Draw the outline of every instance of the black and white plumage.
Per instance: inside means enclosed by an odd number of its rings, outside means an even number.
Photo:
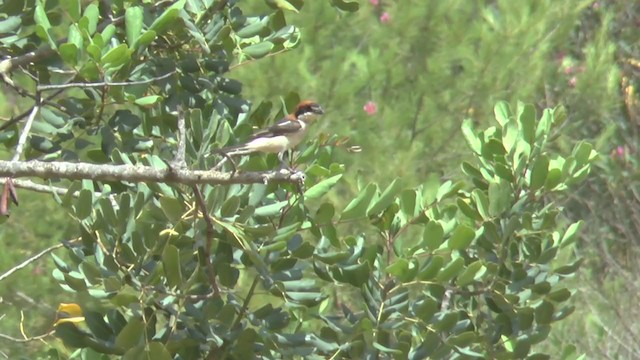
[[[288,115],[278,122],[266,129],[256,132],[246,143],[227,147],[218,150],[218,152],[223,153],[228,157],[233,156],[245,155],[257,152],[270,153],[278,153],[278,157],[284,165],[283,156],[285,152],[294,148],[303,140],[308,132],[309,126],[316,118],[324,113],[323,107],[312,101],[307,100],[299,103],[294,112]]]

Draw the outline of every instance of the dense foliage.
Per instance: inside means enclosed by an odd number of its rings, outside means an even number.
[[[343,66],[329,72],[327,51],[348,51],[331,45],[336,31],[359,40],[345,19],[335,21],[336,27],[304,24],[317,29],[302,34],[305,46],[288,55],[275,56],[302,43],[299,28],[287,25],[289,17],[300,10],[299,23],[356,10],[353,2],[330,1],[339,11],[322,2],[266,1],[270,7],[229,1],[160,2],[156,4],[65,1],[40,3],[15,1],[3,4],[2,53],[17,58],[36,48],[37,58],[1,72],[15,84],[7,90],[36,97],[13,116],[23,120],[3,131],[2,140],[11,154],[35,102],[39,106],[24,158],[114,164],[131,163],[166,168],[179,145],[178,120],[186,117],[186,158],[189,168],[208,169],[217,159],[206,156],[214,148],[246,138],[254,125],[261,126],[291,109],[300,96],[291,89],[329,104],[327,119],[315,129],[330,133],[310,140],[295,163],[307,173],[306,186],[267,184],[191,187],[133,182],[55,181],[53,185],[69,189],[68,195],[55,197],[79,225],[80,239],[65,243],[69,255],[56,255],[54,277],[68,290],[83,294],[76,303],[61,306],[54,329],[68,348],[57,347],[56,356],[94,356],[99,353],[192,358],[233,356],[242,358],[248,354],[359,357],[366,353],[399,357],[521,357],[534,352],[530,346],[545,339],[553,323],[573,311],[568,301],[573,292],[560,281],[577,270],[575,259],[558,251],[573,242],[581,222],[563,225],[558,215],[565,191],[585,178],[595,154],[587,143],[571,144],[559,130],[559,124],[589,134],[569,120],[556,100],[568,94],[570,120],[599,115],[611,106],[607,99],[619,81],[617,69],[595,66],[612,53],[603,34],[586,55],[572,54],[555,63],[557,47],[589,4],[563,3],[550,12],[551,2],[538,2],[534,7],[458,3],[455,23],[460,33],[446,33],[445,10],[437,1],[411,12],[406,24],[431,15],[435,20],[406,34],[389,1],[357,14],[361,28],[370,12],[381,27],[361,44],[382,43],[391,29],[408,40],[379,50],[372,46],[366,54],[352,52]],[[537,116],[532,105],[493,105],[496,98],[523,97],[544,87],[547,97],[539,105],[553,107]],[[545,61],[530,61],[529,56],[511,57],[504,36],[531,36],[515,47],[528,48],[544,43],[533,56]],[[605,89],[563,75],[579,68],[578,62],[589,64]],[[255,156],[241,162],[242,171],[265,171],[276,167],[276,158]],[[466,153],[459,181],[424,180],[426,173],[457,169],[461,151]],[[575,108],[572,89],[593,94],[592,107]],[[365,151],[353,157],[344,136],[350,135]],[[488,129],[477,134],[469,122],[459,123],[468,115]],[[369,98],[378,101],[365,110],[381,118],[355,114]],[[245,100],[247,92],[255,99],[269,95],[278,101],[253,104]],[[471,151],[452,141],[461,127]],[[381,185],[365,176],[353,177],[355,167],[385,181]],[[501,44],[473,52],[480,39]],[[527,20],[540,28],[523,25],[521,32],[512,33],[514,24]],[[394,139],[379,139],[380,129],[390,129]],[[558,83],[547,84],[541,77],[560,74]],[[242,73],[242,83],[229,78],[230,69]],[[47,87],[47,84],[96,84],[92,86]],[[388,63],[408,65],[385,73]],[[523,73],[520,84],[501,87]],[[452,101],[467,88],[466,101]],[[418,46],[425,33],[438,34]],[[432,163],[418,160],[435,152]],[[306,76],[280,76],[300,71]],[[405,181],[391,178],[410,173]],[[480,11],[484,22],[474,21]]]

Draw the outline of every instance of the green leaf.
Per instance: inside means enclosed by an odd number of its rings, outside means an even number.
[[[298,13],[302,6],[303,2],[304,1],[296,0],[267,0],[268,4],[272,7],[273,7],[284,10],[292,11],[296,13]]]
[[[146,107],[154,106],[154,105],[163,100],[163,97],[158,95],[148,95],[150,96],[145,96],[134,100],[134,103],[139,106]]]
[[[101,339],[107,339],[111,338],[114,334],[111,328],[104,319],[103,315],[97,312],[93,311],[84,311],[83,314],[87,325],[91,331],[96,336]]]
[[[575,146],[572,154],[576,162],[578,167],[582,166],[588,163],[592,157],[592,153],[593,149],[592,145],[586,142],[582,141]]]
[[[162,259],[164,271],[167,281],[168,285],[171,287],[180,287],[183,281],[182,276],[180,260],[180,253],[178,248],[173,245],[169,244],[165,248],[163,252]]]
[[[512,197],[512,191],[509,183],[503,180],[498,182],[494,181],[489,184],[488,195],[489,193],[489,212],[492,217],[496,217],[500,216],[503,212],[507,211],[511,207]]]
[[[519,132],[517,122],[515,119],[510,119],[503,127],[502,134],[502,141],[505,148],[508,153],[512,150],[518,139]]]
[[[430,220],[427,224],[424,231],[423,236],[423,242],[429,249],[429,250],[433,251],[439,248],[443,241],[444,235],[444,231],[442,225],[437,221]]]
[[[438,274],[436,278],[438,282],[445,283],[447,282],[456,276],[458,276],[460,272],[464,266],[464,258],[458,257],[453,260],[442,269]]]
[[[304,196],[305,199],[312,199],[319,198],[323,196],[331,190],[343,176],[343,174],[338,174],[323,180],[316,184],[311,187],[305,191]]]
[[[332,223],[333,217],[335,213],[335,207],[330,203],[323,203],[318,209],[314,218],[314,222],[318,225],[321,226]]]
[[[86,189],[82,189],[79,193],[78,200],[76,201],[75,212],[76,217],[81,220],[86,218],[90,216],[92,212],[93,208],[93,191]]]
[[[473,151],[477,154],[482,154],[482,144],[480,140],[474,131],[473,126],[473,121],[470,119],[464,119],[463,123],[461,128],[464,136],[467,143],[471,149]]]
[[[115,342],[116,346],[122,349],[127,350],[132,348],[139,344],[143,341],[145,332],[144,329],[144,323],[140,319],[136,318],[131,318],[129,321],[116,337]]]
[[[561,249],[574,243],[577,240],[579,232],[583,225],[585,221],[581,220],[572,224],[568,227],[559,244]]]
[[[471,283],[476,277],[477,273],[484,273],[485,268],[482,261],[478,260],[468,265],[462,274],[457,278],[457,282],[458,286],[462,287],[467,285]]]
[[[178,18],[180,13],[180,9],[173,6],[180,4],[184,5],[185,1],[181,0],[167,9],[160,17],[156,18],[149,28],[150,31],[154,31],[157,34],[161,34],[170,24],[175,23]]]
[[[261,58],[269,54],[274,47],[273,43],[268,41],[264,41],[259,43],[248,46],[242,49],[242,52],[246,55],[254,59]]]
[[[538,324],[549,324],[551,323],[554,311],[554,306],[551,302],[543,301],[534,307],[535,319]]]
[[[231,196],[225,200],[220,209],[220,215],[223,217],[233,217],[239,209],[241,200],[239,196],[235,195]]]
[[[472,220],[477,221],[482,221],[482,217],[481,216],[477,210],[473,208],[472,204],[469,201],[462,198],[457,198],[456,203],[460,211],[467,217]]]
[[[135,42],[137,41],[142,31],[143,23],[143,12],[142,7],[138,6],[132,6],[126,9],[125,16],[125,23],[127,42],[132,49],[136,49],[133,47],[138,44]]]
[[[546,190],[553,190],[557,186],[561,184],[562,178],[562,172],[560,169],[556,168],[551,168],[548,173],[547,176],[544,186]]]
[[[508,103],[504,101],[498,101],[494,107],[494,112],[495,118],[499,124],[503,127],[508,122],[509,122],[511,116],[511,112]]]
[[[426,265],[422,268],[417,276],[419,280],[424,281],[431,280],[436,277],[438,273],[443,266],[445,261],[443,257],[439,255],[435,255],[430,257],[427,261]]]
[[[392,204],[395,200],[396,195],[400,192],[401,188],[401,181],[398,179],[394,179],[391,184],[387,187],[380,197],[374,202],[370,206],[367,211],[367,216],[371,216],[379,213],[384,210]]]
[[[262,30],[268,29],[269,24],[268,19],[270,18],[266,17],[262,19],[259,19],[237,31],[236,30],[236,35],[241,38],[250,38],[254,36],[258,35],[264,31]]]
[[[41,5],[37,5],[34,12],[34,17],[35,23],[43,27],[43,28],[46,32],[51,26],[45,10],[43,6]]]
[[[464,224],[460,224],[454,231],[451,237],[448,241],[448,248],[452,250],[460,250],[465,249],[468,247],[475,237],[475,231],[468,226]]]
[[[163,360],[169,360],[173,359],[172,354],[168,351],[163,343],[156,341],[152,341],[147,344],[145,351],[149,356],[142,357],[146,359]]]
[[[530,189],[534,192],[544,186],[545,182],[547,181],[547,177],[549,170],[549,157],[545,154],[541,154],[536,160],[532,168],[529,181],[530,183]]]
[[[178,199],[171,197],[163,196],[159,199],[162,210],[169,221],[173,223],[177,223],[182,217],[185,212],[184,204]]]
[[[22,22],[20,17],[16,16],[11,16],[1,21],[0,22],[0,34],[9,34],[15,31],[15,30],[19,28]]]
[[[523,138],[528,144],[533,145],[535,141],[536,123],[536,112],[535,108],[532,104],[528,104],[518,103],[518,123],[519,123]]]
[[[370,270],[368,262],[364,262],[364,263],[342,267],[336,270],[332,269],[334,273],[334,277],[339,278],[343,281],[348,283],[354,286],[358,287],[366,283],[369,279]],[[337,277],[335,275],[339,274]]]
[[[106,67],[114,68],[124,64],[130,60],[130,53],[128,48],[126,44],[121,44],[113,48],[108,51],[101,59],[101,64]]]
[[[489,210],[489,200],[485,192],[479,189],[474,189],[471,194],[473,201],[475,202],[476,208],[478,212],[485,221],[491,218]]]
[[[73,67],[78,64],[77,63],[78,49],[76,45],[71,43],[66,43],[61,45],[60,45],[58,49],[61,57],[65,63]]]
[[[62,8],[71,18],[74,22],[77,22],[80,18],[80,12],[81,8],[80,4],[80,0],[60,0],[60,4]]]
[[[371,202],[378,189],[377,185],[373,183],[369,183],[365,189],[360,192],[356,198],[349,203],[343,211],[341,215],[341,221],[364,217]]]
[[[158,34],[156,32],[152,30],[148,30],[141,35],[143,36],[138,37],[132,48],[136,49],[142,47],[146,46],[153,42]]]
[[[331,0],[332,5],[340,10],[348,12],[355,12],[359,10],[359,3],[355,1],[335,0]]]
[[[473,331],[467,331],[454,336],[452,336],[447,339],[447,343],[454,345],[458,347],[466,347],[478,341],[478,335]]]
[[[96,31],[99,18],[99,8],[95,3],[91,3],[86,7],[84,12],[83,17],[79,22],[79,26],[87,31],[89,35],[93,35]]]

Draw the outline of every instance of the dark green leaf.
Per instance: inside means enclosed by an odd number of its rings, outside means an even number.
[[[117,67],[124,64],[130,60],[130,53],[128,48],[126,44],[121,44],[113,48],[108,51],[105,55],[101,57],[101,63],[106,67]]]
[[[471,228],[464,224],[460,224],[454,231],[451,237],[448,241],[448,248],[452,250],[460,250],[464,249],[468,247],[475,237],[475,231]]]
[[[81,220],[86,218],[90,216],[92,212],[93,208],[93,191],[86,189],[82,189],[79,193],[78,200],[76,201],[75,212],[76,217]]]
[[[248,46],[242,49],[243,53],[248,56],[254,59],[261,58],[269,54],[269,53],[274,47],[274,43],[267,41],[262,42]]]
[[[427,223],[423,235],[423,243],[427,246],[429,250],[433,251],[439,248],[443,241],[444,231],[442,225],[437,221],[432,220]]]
[[[536,160],[531,171],[530,176],[530,187],[532,191],[536,191],[543,186],[547,180],[547,178],[549,167],[549,157],[545,154],[541,154]]]
[[[439,282],[443,283],[447,282],[456,276],[458,276],[463,268],[464,264],[464,259],[460,257],[454,259],[441,270],[438,274],[436,278]]]
[[[180,261],[180,253],[178,248],[170,244],[165,247],[162,257],[163,266],[165,275],[167,279],[168,285],[171,287],[180,287],[183,281],[182,278],[182,273]]]
[[[144,338],[145,331],[144,330],[144,323],[140,319],[136,318],[130,318],[126,326],[122,329],[115,339],[115,343],[117,347],[127,350],[132,348],[140,343]]]
[[[343,211],[341,215],[341,221],[364,217],[371,202],[378,189],[377,185],[373,183],[369,183],[367,187],[360,192],[357,197],[348,204]]]
[[[343,174],[338,174],[323,180],[306,190],[304,194],[305,199],[310,199],[319,198],[323,196],[331,190],[343,176]]]
[[[359,10],[359,3],[356,1],[335,0],[331,0],[332,5],[339,9],[340,10],[348,12],[355,12]]]
[[[371,216],[377,214],[385,209],[395,201],[395,197],[401,189],[401,181],[398,179],[394,179],[391,184],[387,187],[380,197],[374,202],[371,205],[367,211],[367,216]]]

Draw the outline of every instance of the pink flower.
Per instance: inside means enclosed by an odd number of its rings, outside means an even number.
[[[378,6],[379,4],[379,0],[370,0],[370,4],[374,6]]]
[[[382,23],[388,23],[391,19],[391,18],[388,12],[383,12],[380,16],[380,18],[379,18]]]
[[[371,116],[377,113],[378,109],[378,108],[376,103],[372,101],[368,101],[363,107],[363,109],[367,114]]]
[[[572,76],[568,81],[568,85],[571,87],[575,87],[577,82],[577,78],[574,76]]]
[[[620,145],[611,151],[610,156],[612,159],[616,160],[625,160],[626,156],[627,149],[623,146]]]

